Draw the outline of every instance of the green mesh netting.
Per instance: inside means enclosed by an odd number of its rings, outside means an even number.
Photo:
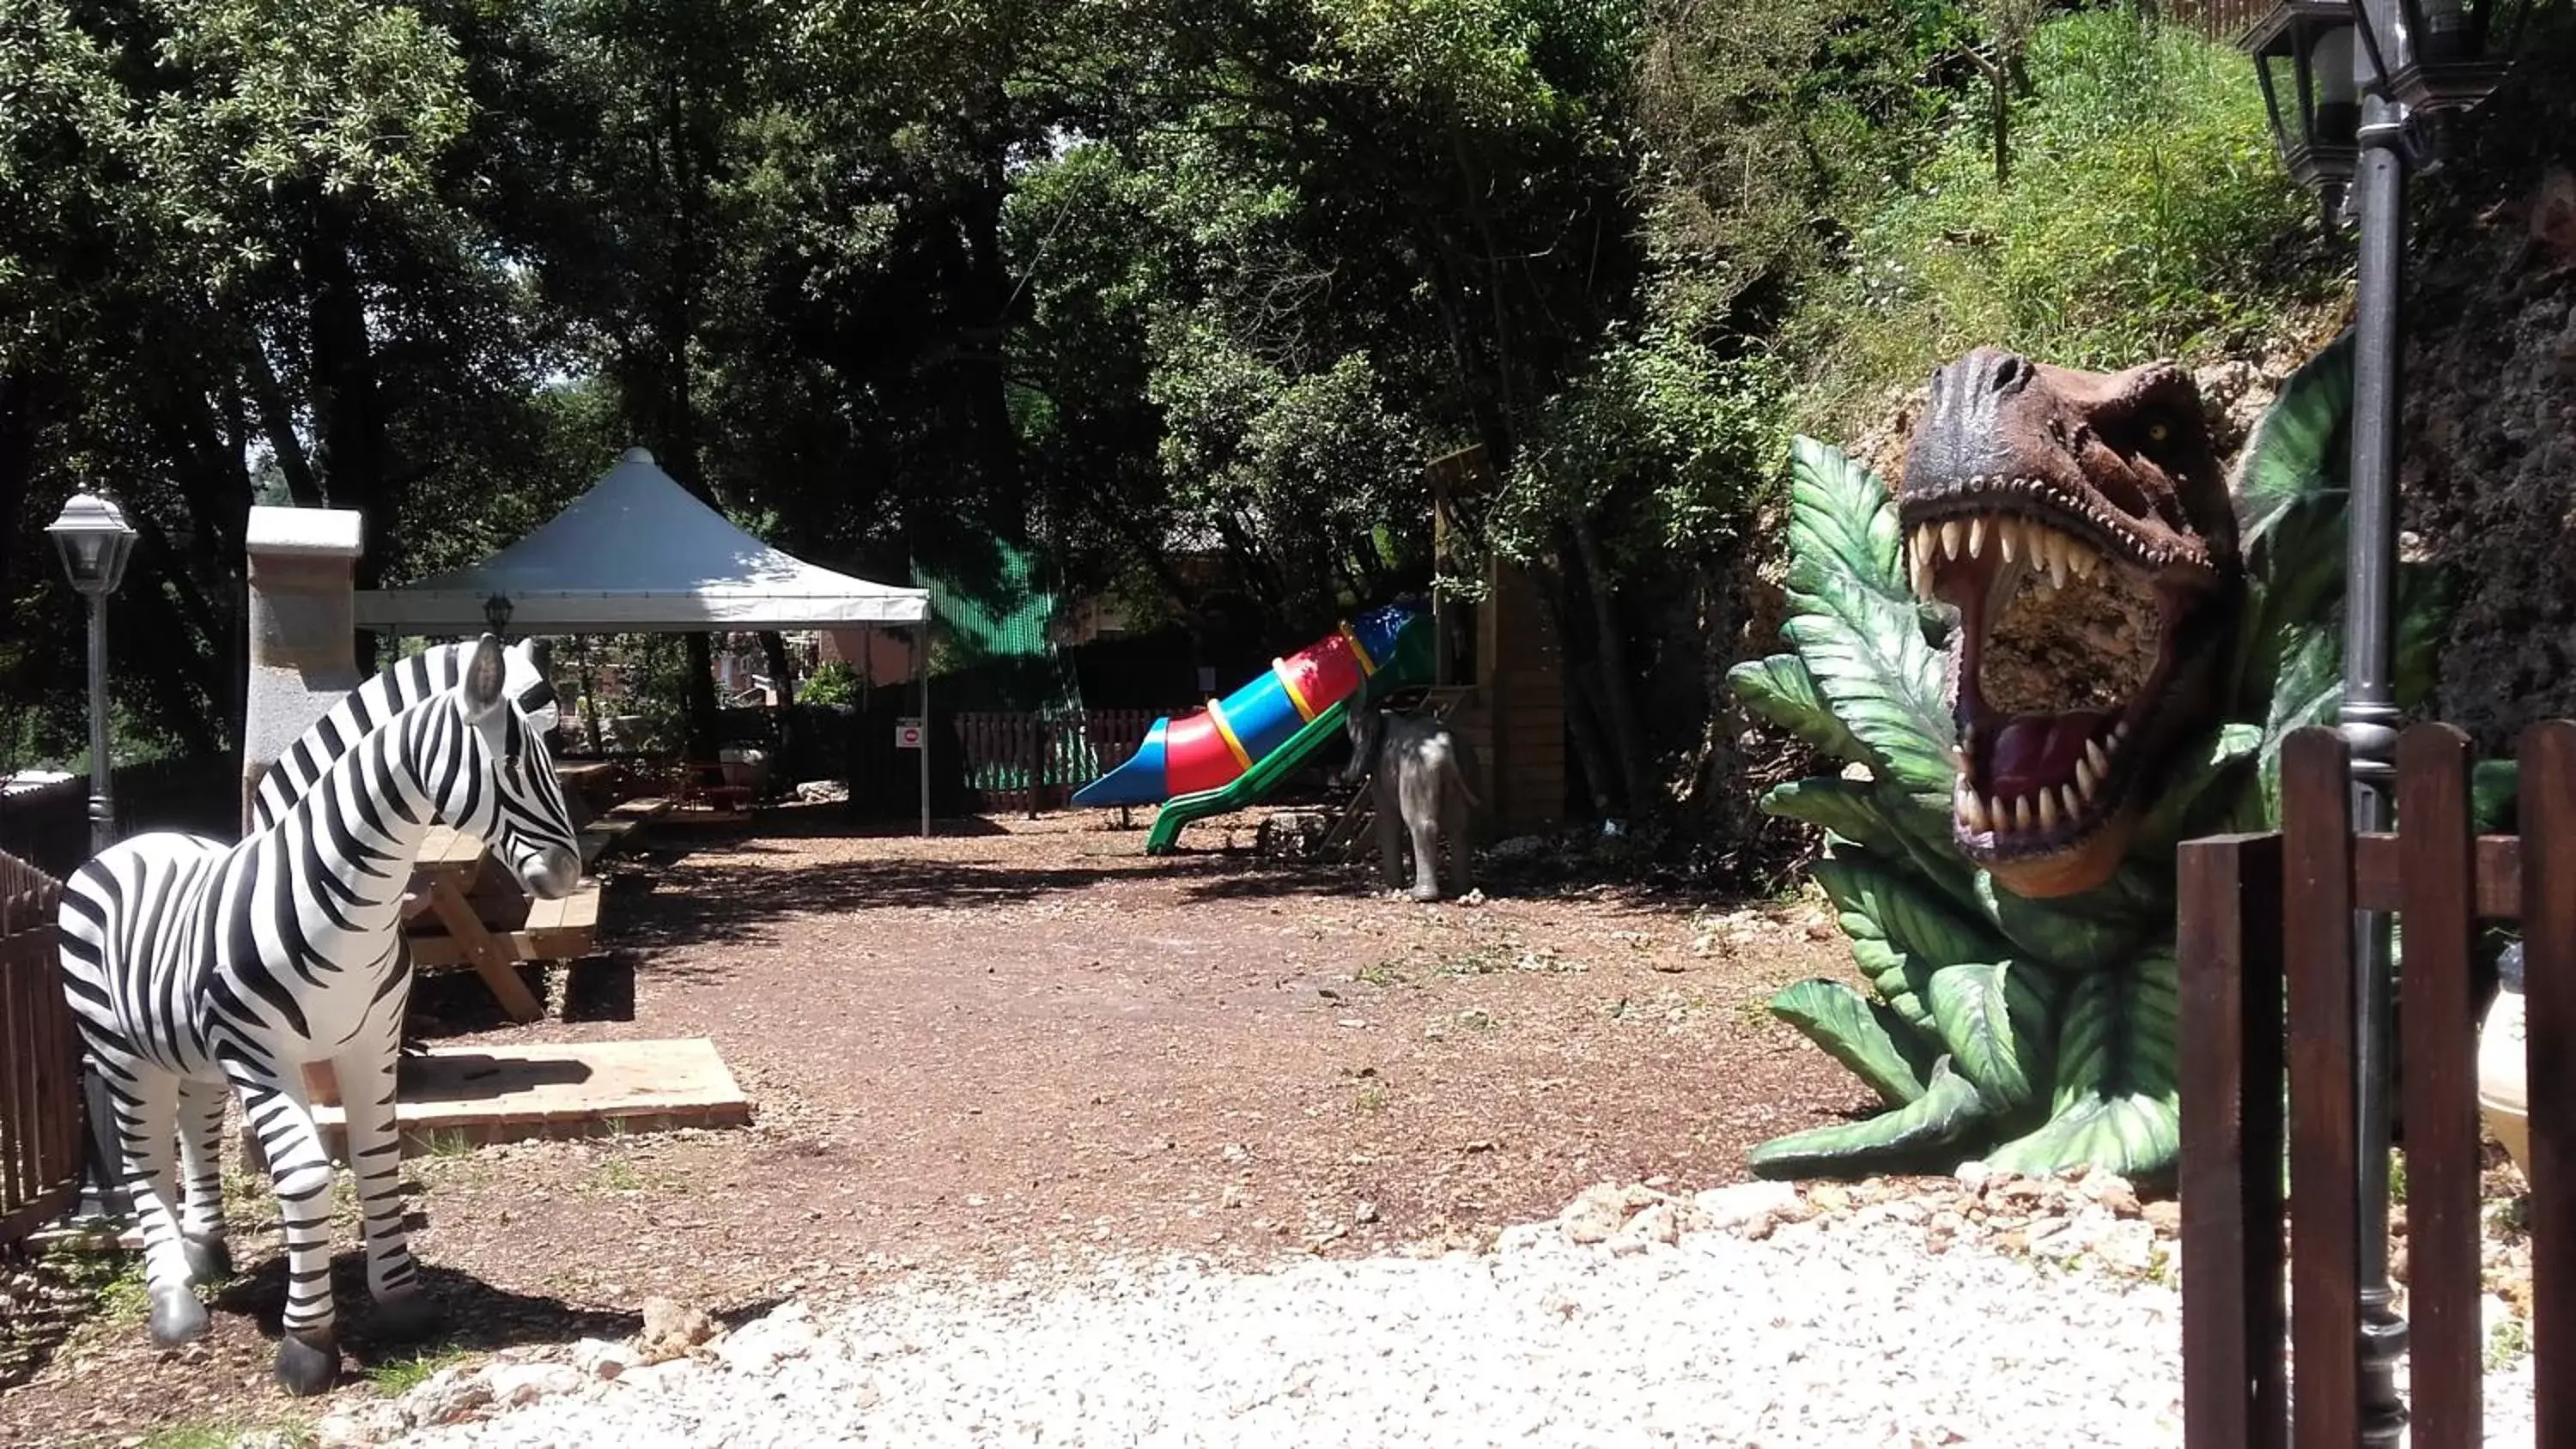
[[[1045,576],[1049,569],[1032,554],[997,541],[998,566],[989,587],[977,587],[915,567],[915,585],[928,589],[935,630],[933,701],[939,712],[962,711],[1026,712],[1056,717],[1078,713],[1082,702],[1070,668],[1055,645],[1050,628],[1060,595]],[[997,787],[1008,787],[1008,781],[985,782]]]

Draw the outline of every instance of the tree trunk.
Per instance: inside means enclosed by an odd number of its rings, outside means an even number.
[[[0,519],[9,520],[13,529],[26,515],[36,465],[38,420],[35,402],[36,384],[20,374],[0,374]],[[11,572],[17,556],[14,550],[0,549],[0,597],[17,597],[17,583]]]
[[[1599,697],[1610,738],[1607,743],[1615,757],[1632,816],[1643,819],[1660,813],[1643,732],[1636,715],[1623,631],[1618,624],[1608,574],[1590,519],[1579,512],[1570,525],[1581,567],[1595,641]]]
[[[337,201],[317,196],[303,259],[308,286],[309,374],[321,479],[334,507],[356,507],[362,515],[363,549],[356,568],[356,587],[364,591],[379,586],[392,547],[401,503],[387,479],[387,443],[383,413],[377,393],[361,288],[348,251],[348,225]],[[361,630],[355,660],[363,674],[377,669],[378,635]]]
[[[1598,691],[1572,686],[1565,690],[1564,705],[1570,740],[1596,817],[1605,820],[1620,814],[1618,796],[1624,793],[1597,715]],[[1543,607],[1547,609],[1559,639],[1569,646],[1581,636],[1572,626],[1574,616],[1566,597],[1566,569],[1560,567],[1530,570],[1542,585],[1537,594]],[[1576,659],[1569,649],[1564,661],[1571,685],[1578,685],[1591,662]]]

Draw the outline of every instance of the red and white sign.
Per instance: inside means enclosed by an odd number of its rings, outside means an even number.
[[[904,718],[897,721],[895,729],[895,747],[899,749],[921,749],[924,745],[922,724],[918,719]]]

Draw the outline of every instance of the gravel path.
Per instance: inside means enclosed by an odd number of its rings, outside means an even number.
[[[1243,1273],[1177,1258],[1056,1277],[910,1286],[824,1309],[792,1304],[681,1358],[391,1441],[408,1449],[523,1449],[600,1444],[632,1449],[864,1445],[1263,1446],[1699,1445],[1777,1449],[1945,1446],[2170,1446],[2180,1442],[2179,1298],[2173,1288],[2083,1264],[2045,1267],[1978,1238],[1950,1243],[1883,1210],[1774,1223],[1703,1194],[1722,1226],[1626,1230],[1592,1243],[1554,1223],[1510,1230],[1490,1253],[1295,1263]],[[2489,1445],[2529,1446],[2530,1363],[2491,1380]],[[570,1367],[522,1366],[496,1390],[505,1401],[534,1373],[580,1382]]]

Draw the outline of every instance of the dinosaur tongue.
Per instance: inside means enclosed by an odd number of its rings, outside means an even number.
[[[2014,718],[2000,731],[1991,756],[1989,793],[1997,798],[2011,799],[2070,782],[2076,778],[2076,767],[2087,742],[2101,732],[2109,716],[2090,710],[2051,714],[2025,715]]]

